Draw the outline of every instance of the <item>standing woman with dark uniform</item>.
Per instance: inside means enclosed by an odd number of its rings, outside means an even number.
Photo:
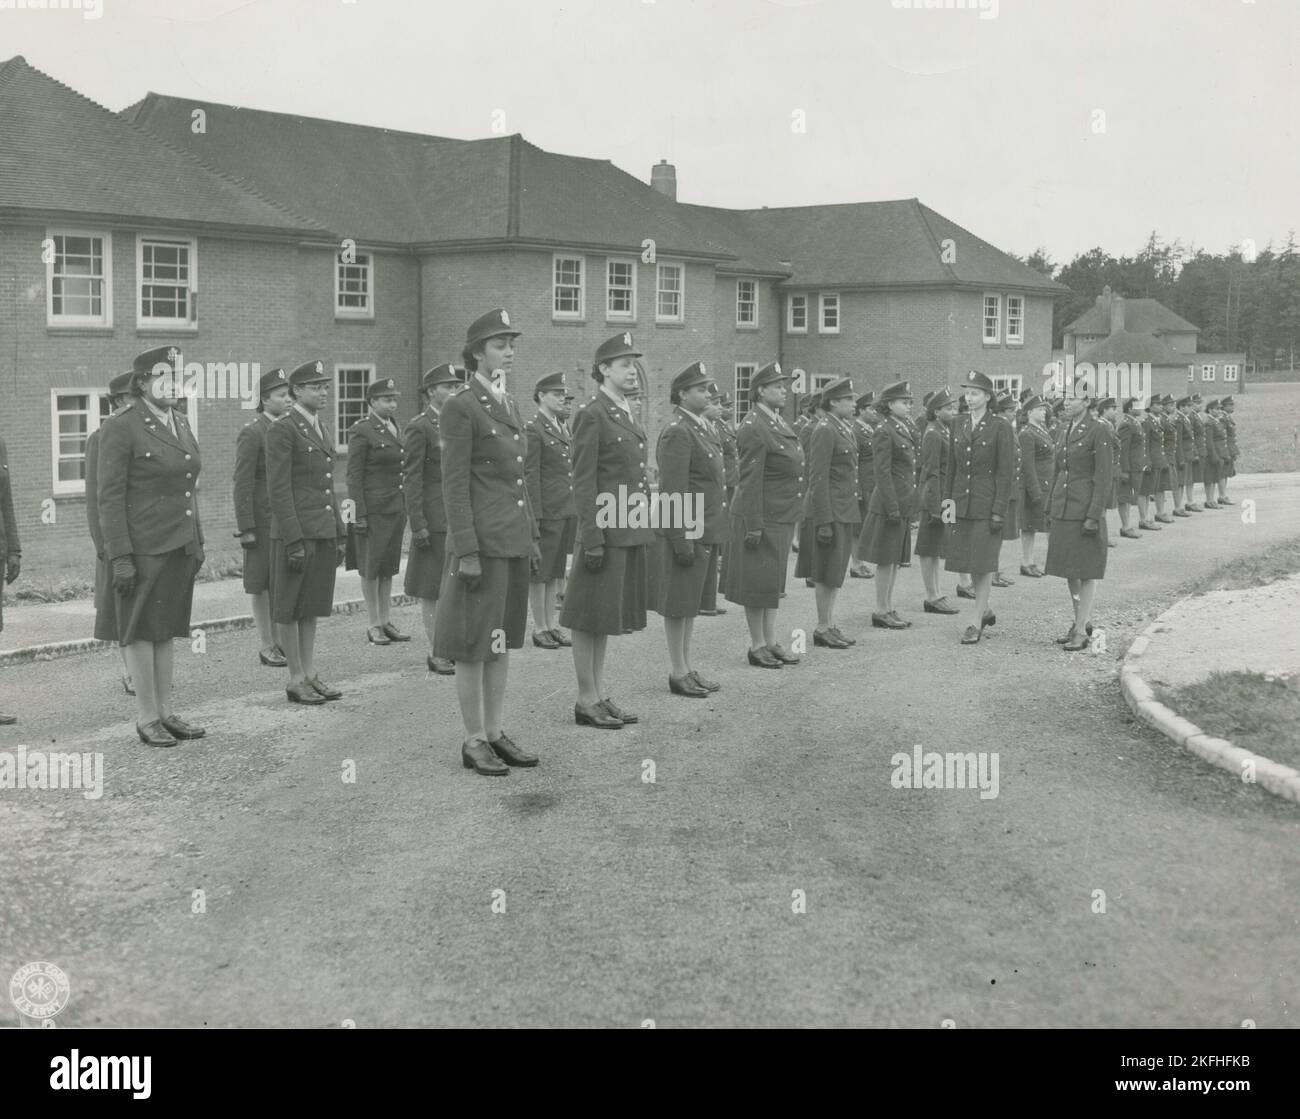
[[[857,398],[855,405],[856,415],[853,426],[858,453],[859,520],[865,525],[870,499],[875,486],[872,450],[872,444],[875,427],[872,417],[874,411],[871,407],[875,397],[874,391],[869,391]],[[861,533],[853,542],[849,572],[851,578],[870,579],[875,577],[867,563],[861,558]]]
[[[808,488],[796,575],[813,579],[818,616],[813,645],[842,650],[856,644],[856,640],[845,636],[833,620],[835,603],[845,578],[853,546],[861,530],[858,482],[858,451],[852,420],[855,402],[852,384],[847,377],[832,381],[821,391],[822,414],[811,429],[805,473]]]
[[[862,529],[861,554],[864,559],[876,564],[876,591],[877,609],[872,615],[872,625],[879,628],[900,629],[911,627],[911,623],[900,618],[893,607],[892,596],[899,565],[909,559],[911,548],[910,533],[915,504],[916,448],[907,418],[912,402],[910,383],[905,381],[890,385],[881,392],[875,408],[884,416],[873,435],[873,463],[875,486],[868,508],[867,519]]]
[[[737,433],[731,418],[733,407],[731,394],[720,391],[715,381],[711,390],[710,409],[705,415],[710,419],[723,455],[725,491],[728,513],[724,518],[725,530],[729,538],[730,512],[738,479],[738,464]],[[717,584],[719,588],[725,585],[725,569],[728,544],[725,540],[720,548]],[[726,610],[718,604],[715,593],[714,601],[701,609],[701,613],[706,615],[725,614]]]
[[[197,494],[200,459],[198,446],[183,416],[177,413],[173,369],[181,360],[175,348],[161,347],[139,355],[133,364],[132,405],[103,427],[98,454],[97,498],[105,552],[111,564],[117,641],[123,646],[136,694],[138,735],[145,744],[158,747],[175,746],[177,739],[197,739],[206,732],[175,715],[172,703],[175,638],[189,638],[194,581],[204,558]]]
[[[591,376],[599,383],[596,394],[578,407],[573,424],[573,466],[578,550],[559,621],[572,630],[573,654],[579,694],[574,710],[576,724],[614,730],[639,720],[606,696],[605,662],[608,637],[645,629],[647,604],[647,554],[655,533],[646,519],[644,526],[619,523],[625,519],[621,506],[613,524],[607,523],[608,501],[618,499],[621,485],[632,502],[649,504],[650,496],[646,469],[648,437],[634,417],[627,396],[638,384],[637,351],[629,332],[604,341],[595,354]]]
[[[927,421],[921,444],[921,465],[918,504],[920,518],[914,554],[919,557],[925,592],[923,611],[947,615],[956,614],[960,611],[942,595],[939,582],[939,563],[945,552],[947,528],[943,518],[943,504],[950,436],[949,429],[957,414],[957,402],[949,389],[944,388],[924,397]]]
[[[1088,648],[1091,629],[1090,618],[1097,581],[1104,577],[1107,559],[1106,504],[1111,491],[1113,456],[1109,426],[1089,414],[1084,397],[1073,397],[1066,399],[1065,426],[1054,450],[1054,470],[1050,503],[1051,524],[1045,574],[1066,578],[1075,617],[1062,643],[1068,652]]]
[[[21,567],[21,546],[18,534],[14,509],[7,453],[4,441],[0,438],[0,564],[3,568],[3,576],[6,584],[11,584],[18,577]],[[0,714],[0,725],[11,725],[17,721],[17,717],[10,714]],[[0,587],[0,630],[3,630],[3,589]]]
[[[1045,574],[1034,559],[1036,533],[1048,531],[1048,506],[1053,458],[1053,445],[1045,425],[1048,404],[1041,396],[1031,395],[1021,404],[1026,420],[1019,433],[1022,484],[1020,505],[1022,558],[1020,572],[1023,577],[1040,578]]]
[[[1183,485],[1183,508],[1190,513],[1203,511],[1202,507],[1195,502],[1194,487],[1200,476],[1200,463],[1199,459],[1203,446],[1203,434],[1198,438],[1197,425],[1194,420],[1192,396],[1188,395],[1178,399],[1177,404],[1185,462],[1185,468],[1179,471]]]
[[[1221,421],[1225,429],[1227,449],[1226,471],[1221,472],[1219,481],[1220,503],[1230,505],[1236,503],[1227,495],[1227,479],[1236,476],[1235,463],[1239,456],[1239,451],[1234,413],[1235,409],[1235,398],[1231,395],[1220,399],[1221,413]]]
[[[946,493],[955,503],[956,524],[951,528],[945,569],[971,574],[979,624],[966,627],[960,643],[978,644],[984,627],[995,624],[996,616],[988,605],[993,575],[997,568],[1008,501],[1011,495],[1014,467],[1014,437],[1010,425],[989,412],[995,389],[989,376],[972,370],[963,386],[969,411],[953,425]]]
[[[496,308],[470,323],[462,352],[468,383],[449,398],[440,416],[443,497],[448,527],[446,571],[436,611],[434,655],[455,662],[457,696],[466,735],[461,752],[463,766],[483,775],[507,775],[509,766],[537,766],[538,756],[518,747],[502,728],[511,649],[522,648],[527,622],[529,577],[540,565],[538,530],[525,483],[526,430],[516,404],[506,391],[506,379],[513,369],[515,340],[520,334],[504,310]]]
[[[365,389],[370,411],[349,430],[347,473],[348,492],[354,506],[353,538],[356,543],[356,561],[368,614],[367,640],[378,646],[411,640],[409,635],[399,631],[390,620],[392,578],[400,569],[405,520],[403,489],[403,439],[395,419],[399,394],[393,378],[373,382]]]
[[[1222,411],[1222,402],[1218,399],[1211,399],[1207,404],[1207,414],[1209,421],[1207,428],[1207,448],[1211,461],[1210,478],[1217,489],[1216,508],[1224,507],[1231,504],[1226,495],[1226,478],[1231,467],[1230,452],[1226,419]]]
[[[753,374],[750,384],[751,407],[737,429],[739,476],[732,512],[725,597],[744,607],[750,638],[747,663],[759,668],[780,669],[801,660],[776,640],[775,625],[779,599],[784,590],[795,527],[803,511],[805,462],[799,435],[783,417],[789,378],[774,361]]]
[[[261,642],[259,657],[262,665],[285,668],[287,660],[277,645],[273,631],[271,597],[271,513],[266,471],[265,440],[266,430],[293,406],[287,373],[277,366],[261,377],[256,417],[237,435],[234,477],[234,504],[238,539],[243,552],[243,587],[251,599],[252,612]]]
[[[85,495],[88,528],[97,553],[94,600],[96,612],[94,635],[97,640],[117,641],[117,632],[111,566],[105,551],[97,499],[99,442],[106,419],[100,428],[90,434],[86,443]],[[130,406],[133,372],[127,372],[112,378],[108,386],[108,395],[111,412],[108,420]],[[122,665],[122,684],[126,694],[134,696],[135,692],[126,658],[125,647],[118,646]]]
[[[1142,437],[1141,426],[1132,414],[1133,399],[1124,402],[1117,428],[1120,449],[1118,464],[1119,473],[1116,482],[1117,502],[1121,527],[1119,535],[1126,538],[1140,539],[1140,533],[1130,526],[1131,512],[1137,500],[1141,472],[1140,457],[1142,450]]]
[[[556,596],[561,581],[565,576],[576,535],[576,511],[574,501],[570,435],[563,422],[568,415],[564,374],[557,373],[544,376],[536,383],[533,396],[538,412],[527,424],[526,482],[533,511],[539,522],[541,567],[530,579],[530,602],[534,625],[533,642],[535,646],[553,650],[572,645],[571,641],[556,622]]]
[[[1012,428],[1013,440],[1014,468],[1012,484],[1012,495],[1009,500],[1003,531],[1003,541],[1017,541],[1020,537],[1020,500],[1023,483],[1023,472],[1017,424],[1018,408],[1015,396],[1011,392],[996,393],[993,407],[994,413]],[[999,569],[995,574],[991,584],[996,587],[1010,587],[1015,582],[1001,573],[999,556]]]
[[[439,417],[454,388],[462,383],[452,364],[441,364],[426,371],[421,380],[421,391],[425,401],[423,409],[408,423],[403,436],[403,490],[412,537],[404,581],[405,594],[420,599],[422,620],[430,650],[425,661],[430,672],[440,675],[455,675],[455,668],[451,661],[433,655],[436,607],[445,566],[447,523],[443,500]]]

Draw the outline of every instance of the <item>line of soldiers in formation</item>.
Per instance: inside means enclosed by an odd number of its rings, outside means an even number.
[[[388,616],[407,521],[412,527],[404,590],[421,601],[430,672],[455,675],[463,725],[462,764],[488,776],[539,763],[503,731],[509,650],[522,646],[530,607],[539,648],[572,647],[577,685],[575,724],[614,731],[639,720],[612,698],[605,674],[608,638],[644,629],[648,608],[664,616],[671,694],[704,699],[722,687],[693,667],[694,618],[723,612],[716,592],[745,609],[752,666],[780,670],[802,658],[778,640],[776,622],[791,550],[817,602],[813,645],[840,650],[856,644],[833,620],[845,576],[876,579],[875,628],[908,629],[892,603],[897,570],[920,557],[927,613],[959,614],[939,587],[940,564],[958,575],[957,595],[975,600],[975,617],[959,640],[974,645],[995,621],[989,588],[1012,584],[998,571],[1002,541],[1021,538],[1023,576],[1066,578],[1075,618],[1060,644],[1070,651],[1088,648],[1093,595],[1107,563],[1106,509],[1119,508],[1121,536],[1138,537],[1129,516],[1136,503],[1142,530],[1231,503],[1225,487],[1237,455],[1231,399],[1127,401],[1118,422],[1116,400],[1000,394],[986,375],[972,370],[957,397],[946,387],[924,395],[925,431],[914,422],[908,382],[858,396],[844,377],[810,397],[794,426],[783,418],[791,378],[773,361],[750,378],[750,408],[735,429],[722,414],[727,400],[698,361],[676,375],[669,390],[675,413],[657,440],[659,502],[701,510],[695,525],[607,517],[610,494],[651,495],[646,434],[634,415],[640,352],[628,332],[603,342],[592,361],[595,392],[575,409],[562,373],[545,376],[533,386],[537,415],[525,424],[507,387],[519,332],[501,308],[477,318],[468,329],[460,367],[442,363],[421,377],[422,410],[401,430],[396,423],[399,393],[391,378],[367,386],[368,413],[350,429],[346,478],[352,514],[347,525],[335,493],[336,448],[320,422],[329,384],[320,360],[263,375],[257,417],[238,434],[233,495],[245,578],[261,640],[261,663],[288,669],[287,699],[312,706],[342,698],[315,670],[316,620],[332,613],[336,568],[343,562],[361,575],[372,645],[409,641]],[[205,553],[197,499],[200,450],[172,388],[175,349],[146,351],[108,386],[114,412],[87,443],[87,514],[97,556],[95,637],[118,641],[143,743],[165,747],[206,733],[174,710],[172,640],[188,637],[194,581]],[[5,529],[12,582],[19,554],[4,464]],[[1049,532],[1045,571],[1034,562],[1036,533]]]

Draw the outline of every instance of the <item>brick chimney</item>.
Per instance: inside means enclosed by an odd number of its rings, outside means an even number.
[[[651,180],[651,186],[676,202],[677,196],[676,168],[665,159],[662,159],[658,164],[652,167]]]
[[[1102,294],[1097,297],[1097,303],[1099,307],[1106,311],[1109,321],[1109,335],[1112,336],[1125,330],[1125,318],[1124,297],[1117,293],[1113,292],[1108,284],[1103,289]]]

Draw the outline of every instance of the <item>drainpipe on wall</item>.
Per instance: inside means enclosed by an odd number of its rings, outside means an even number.
[[[417,400],[423,368],[423,296],[424,280],[423,257],[416,255],[417,269],[417,305],[416,344],[415,393]]]

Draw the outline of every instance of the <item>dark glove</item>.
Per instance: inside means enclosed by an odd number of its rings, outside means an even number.
[[[833,526],[830,524],[822,524],[816,530],[816,538],[818,543],[823,544],[828,544],[832,542],[834,538]]]
[[[762,538],[762,530],[747,532],[744,538],[744,547],[749,550],[756,550],[760,545]]]
[[[477,553],[470,553],[460,558],[456,575],[464,581],[467,590],[473,591],[478,589],[482,573],[481,563]]]
[[[368,519],[365,517],[358,517],[353,524],[353,529],[355,533],[365,535],[368,531]]]
[[[934,513],[932,512],[927,514],[927,523],[940,524],[944,523],[942,513]]]
[[[674,561],[678,566],[686,568],[693,566],[695,559],[695,553],[693,545],[689,541],[682,540],[673,542]]]
[[[602,570],[605,560],[605,550],[603,545],[584,550],[584,566],[588,572],[598,572]]]
[[[134,588],[137,572],[131,556],[123,556],[112,560],[112,567],[113,585],[115,592],[125,595],[130,595]]]
[[[991,533],[1002,533],[1004,525],[1004,519],[1001,515],[993,514],[990,519],[989,529]]]
[[[17,553],[10,553],[7,558],[5,576],[5,583],[12,584],[19,576],[21,568],[21,555]]]
[[[416,546],[422,549],[427,549],[431,547],[431,532],[426,528],[413,532],[412,537],[412,543]]]
[[[539,543],[533,542],[530,549],[529,562],[531,575],[535,575],[540,572],[542,564],[542,551]]]
[[[1090,518],[1084,520],[1081,530],[1082,534],[1091,536],[1097,534],[1099,530],[1099,525],[1097,521]]]
[[[255,547],[257,543],[256,533],[252,529],[238,534],[241,548],[249,549]]]
[[[286,553],[289,570],[296,572],[301,572],[305,569],[306,554],[304,542],[300,541],[289,546]]]

